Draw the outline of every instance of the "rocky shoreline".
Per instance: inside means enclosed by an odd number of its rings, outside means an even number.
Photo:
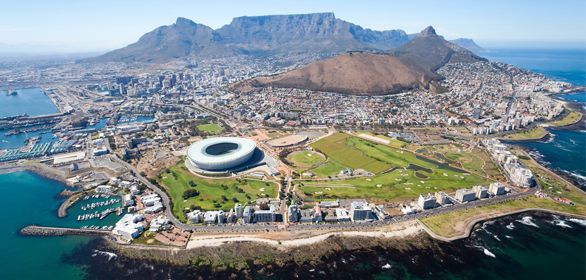
[[[485,252],[478,248],[478,241],[475,233],[487,224],[499,223],[505,231],[504,226],[529,215],[541,220],[551,220],[554,215],[540,212],[525,212],[475,224],[471,237],[450,242],[437,240],[423,233],[403,238],[351,237],[331,236],[321,242],[304,246],[288,248],[284,250],[270,245],[253,242],[236,242],[217,247],[202,247],[190,250],[166,249],[137,250],[127,246],[120,246],[103,239],[97,239],[79,248],[64,258],[68,262],[84,266],[88,279],[233,279],[367,279],[382,275],[389,276],[393,279],[415,278],[427,278],[446,271],[457,271],[483,264],[488,257]]]

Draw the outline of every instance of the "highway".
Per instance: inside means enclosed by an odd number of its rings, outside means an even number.
[[[123,161],[116,156],[112,156],[112,159],[117,161],[132,171],[141,182],[160,196],[165,207],[164,213],[176,227],[185,230],[196,232],[221,233],[255,233],[285,230],[349,230],[372,229],[376,227],[423,218],[448,212],[500,203],[532,195],[540,188],[535,187],[525,192],[504,195],[487,199],[473,201],[466,203],[457,204],[447,207],[439,207],[408,215],[396,216],[386,220],[360,223],[331,223],[309,224],[289,224],[286,220],[286,215],[283,215],[284,219],[284,223],[239,224],[210,225],[206,226],[202,225],[186,224],[182,222],[173,215],[170,205],[170,199],[166,192],[162,190],[145,178],[131,165]],[[286,213],[286,208],[282,210]]]

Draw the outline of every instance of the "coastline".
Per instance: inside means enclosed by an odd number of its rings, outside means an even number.
[[[58,181],[64,184],[68,185],[64,174],[53,168],[45,166],[35,163],[28,163],[30,164],[11,165],[13,166],[7,165],[0,165],[0,174],[6,174],[10,173],[26,171],[33,172],[38,175],[49,179]]]
[[[468,222],[462,232],[454,236],[447,237],[437,234],[418,219],[419,224],[428,235],[434,239],[443,241],[447,242],[451,242],[456,240],[465,239],[470,237],[476,225],[486,222],[518,214],[530,212],[539,212],[558,215],[570,218],[575,218],[582,219],[586,220],[586,215],[579,215],[547,209],[541,208],[526,208],[505,213],[491,214],[485,214],[486,216],[473,219],[472,221]]]
[[[332,279],[353,279],[360,278],[361,273],[351,275],[348,268],[367,263],[372,265],[369,269],[389,272],[389,266],[399,269],[406,269],[411,273],[420,273],[424,277],[430,271],[440,272],[447,266],[465,268],[461,258],[466,259],[466,263],[473,262],[482,262],[492,259],[490,253],[499,254],[490,247],[478,242],[480,237],[476,234],[477,222],[468,237],[447,242],[435,239],[423,232],[407,236],[387,238],[380,236],[350,236],[332,235],[319,242],[297,246],[279,247],[265,243],[248,241],[226,243],[221,246],[204,246],[190,249],[168,248],[157,246],[143,246],[139,249],[133,246],[116,244],[104,237],[96,239],[89,244],[79,248],[65,259],[79,265],[86,265],[89,275],[113,276],[127,273],[131,275],[143,275],[147,272],[155,278],[191,278],[195,275],[206,278],[232,279],[238,275],[239,278],[256,279],[262,274],[270,278],[287,279],[293,276],[302,279],[324,278],[326,274],[319,276],[321,272],[341,273]],[[556,216],[536,209],[519,213],[485,220],[505,219],[499,225],[505,230],[505,225],[521,218],[522,213],[529,213],[547,222]],[[569,216],[563,215],[563,220],[568,220]],[[495,232],[491,230],[490,240]],[[487,247],[491,250],[486,253]]]

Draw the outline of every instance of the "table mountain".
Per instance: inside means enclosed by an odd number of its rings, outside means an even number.
[[[216,30],[181,17],[172,25],[159,27],[143,36],[136,42],[126,47],[109,52],[92,60],[97,61],[121,61],[162,62],[177,58],[196,57],[216,57],[240,54],[263,55],[311,52],[321,52],[328,53],[352,50],[383,50],[397,47],[407,42],[410,38],[403,30],[374,31],[336,18],[333,13],[316,13],[311,14],[240,17],[234,18],[231,23]]]

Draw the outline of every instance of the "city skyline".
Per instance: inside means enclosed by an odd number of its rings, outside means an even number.
[[[256,1],[252,3],[243,3],[231,1],[216,1],[212,3],[196,3],[183,1],[159,2],[126,1],[121,3],[111,1],[91,2],[58,1],[49,3],[34,1],[27,3],[6,3],[3,8],[7,13],[0,21],[0,30],[3,34],[0,44],[0,52],[46,53],[55,52],[101,52],[123,47],[134,42],[142,35],[159,26],[172,24],[177,17],[184,17],[216,29],[230,22],[233,17],[281,14],[295,14],[325,12],[333,12],[338,18],[375,30],[401,29],[408,33],[416,33],[431,24],[447,39],[470,38],[486,47],[496,47],[505,45],[509,47],[564,47],[583,48],[586,43],[586,22],[578,20],[586,9],[586,4],[582,1],[567,0],[561,5],[544,2],[536,4],[532,1],[501,1],[469,5],[464,1],[450,1],[439,6],[432,1],[418,1],[411,3],[396,2],[388,3],[336,3],[332,1],[281,1],[278,7],[269,1]],[[18,15],[29,14],[26,20]]]

